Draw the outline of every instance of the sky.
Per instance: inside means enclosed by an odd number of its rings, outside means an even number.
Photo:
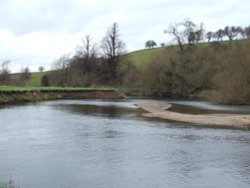
[[[198,24],[204,22],[206,30],[213,31],[228,25],[250,26],[250,0],[148,0],[50,0],[0,0],[0,63],[5,60],[11,60],[10,66],[11,72],[16,72],[20,71],[22,67],[28,66],[31,71],[38,71],[38,66],[44,66],[46,70],[50,70],[52,66],[52,62],[64,54],[73,54],[77,45],[81,44],[81,39],[86,35],[90,35],[94,42],[99,43],[104,36],[107,30],[114,22],[118,23],[120,32],[120,37],[126,44],[126,49],[128,52],[136,50],[143,49],[147,40],[153,40],[159,44],[163,42],[168,44],[172,42],[170,36],[162,32],[172,23],[180,22],[184,20],[189,19]]]

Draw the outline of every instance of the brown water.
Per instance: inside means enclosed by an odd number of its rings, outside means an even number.
[[[237,187],[246,188],[250,187],[250,132],[248,131],[200,128],[185,124],[144,118],[140,116],[141,110],[133,105],[139,101],[134,100],[112,101],[90,100],[70,100],[66,101],[54,101],[14,106],[2,106],[0,110],[0,180],[4,181],[9,180],[10,176],[23,188],[74,188],[78,187],[123,188],[149,188],[154,187],[163,188],[167,187],[174,188],[190,187],[197,188],[233,188]],[[181,104],[198,107],[195,101],[188,104],[182,100]],[[236,111],[240,109],[247,113],[247,108],[243,110],[239,107],[230,107],[229,109]],[[211,106],[215,108],[224,108],[225,106]],[[200,101],[200,107],[205,104],[212,107]]]

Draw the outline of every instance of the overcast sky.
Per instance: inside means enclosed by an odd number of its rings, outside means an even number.
[[[179,22],[188,18],[196,23],[204,22],[206,30],[214,30],[227,25],[233,25],[248,26],[250,23],[250,0],[148,0],[50,0],[0,0],[0,62],[4,60],[11,60],[10,69],[14,72],[19,71],[21,67],[28,66],[33,71],[37,71],[39,66],[43,65],[47,70],[51,68],[52,61],[64,54],[69,53],[73,53],[75,48],[86,34],[90,34],[95,42],[99,42],[105,34],[106,30],[112,23],[117,22],[120,29],[121,38],[126,44],[127,52],[144,48],[145,41],[150,39],[155,40],[158,44],[162,42],[170,42],[168,36],[162,32],[171,23]]]

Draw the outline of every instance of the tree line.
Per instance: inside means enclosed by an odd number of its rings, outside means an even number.
[[[0,72],[0,84],[3,85],[22,85],[26,80],[30,79],[31,75],[31,73],[28,67],[21,67],[20,73],[12,75],[11,72],[9,68],[10,62],[9,60],[6,60],[1,63]]]
[[[105,35],[99,44],[95,43],[90,35],[86,35],[82,40],[80,45],[77,46],[73,55],[67,54],[63,55],[53,62],[53,70],[48,72],[42,77],[41,82],[42,86],[60,86],[85,87],[101,85],[112,85],[121,84],[123,75],[125,74],[126,70],[130,63],[129,59],[123,56],[126,52],[125,43],[120,38],[120,33],[118,23],[113,23],[107,30]],[[21,69],[20,73],[12,75],[9,68],[10,61],[5,61],[1,63],[0,74],[0,84],[5,85],[21,85],[30,78],[31,74],[28,67],[22,68]],[[44,67],[40,66],[38,71],[43,72],[44,71]]]
[[[168,25],[170,26],[163,32],[173,36],[180,47],[182,47],[182,44],[187,44],[191,45],[195,43],[202,42],[206,40],[208,41],[206,42],[211,42],[227,40],[232,41],[235,39],[249,39],[250,37],[250,25],[246,27],[238,26],[226,26],[215,31],[205,31],[203,22],[198,25],[193,22],[190,20],[185,20],[185,21],[173,24]],[[154,48],[158,44],[153,40],[147,40],[145,43],[145,47],[150,49]],[[167,44],[163,43],[160,43],[161,47],[163,47]]]
[[[190,20],[185,20],[185,21],[174,24],[170,24],[168,28],[169,29],[164,30],[164,32],[173,36],[180,48],[183,48],[183,44],[186,44],[191,45],[195,43],[203,42],[206,38],[208,42],[218,41],[216,42],[223,41],[226,37],[229,41],[233,41],[235,39],[249,39],[250,37],[250,26],[245,27],[237,26],[225,26],[224,29],[219,29],[213,32],[214,31],[205,31],[203,23],[198,24],[198,25],[193,22]]]
[[[54,86],[62,86],[85,87],[101,85],[112,85],[121,84],[122,78],[126,71],[126,66],[129,66],[129,60],[123,56],[126,52],[125,48],[125,44],[120,38],[119,28],[117,23],[113,23],[107,30],[105,35],[99,44],[94,43],[90,35],[86,35],[82,40],[81,44],[76,47],[74,56],[64,55],[58,59],[53,63],[54,70],[49,73],[42,78],[42,84],[45,86],[53,85]]]
[[[56,86],[89,87],[105,85],[106,86],[117,86],[122,87],[127,94],[133,95],[137,95],[167,97],[179,97],[184,98],[199,94],[207,97],[214,101],[229,103],[245,103],[250,102],[250,61],[250,56],[248,50],[250,47],[250,41],[249,36],[250,26],[244,28],[237,26],[227,26],[223,29],[219,29],[215,32],[205,31],[203,23],[197,24],[189,20],[185,20],[175,24],[170,24],[164,31],[164,33],[171,36],[177,45],[165,46],[165,50],[152,56],[149,64],[144,67],[137,67],[126,52],[125,43],[121,40],[119,28],[117,23],[113,23],[107,30],[105,35],[99,44],[95,43],[90,35],[86,35],[82,40],[80,45],[76,47],[74,55],[64,55],[57,59],[53,64],[55,70],[47,72],[42,78],[42,86]],[[0,83],[5,83],[9,78],[8,62],[3,62],[0,71]],[[150,40],[146,43],[146,47],[151,48],[155,46],[154,40]],[[222,40],[228,38],[228,43]],[[208,43],[202,43],[207,39]],[[234,40],[236,39],[245,39],[243,40]]]
[[[224,103],[241,104],[250,103],[250,56],[248,50],[250,47],[250,40],[247,34],[249,27],[244,28],[244,35],[240,27],[226,27],[223,32],[228,38],[228,42],[222,40],[223,35],[218,36],[221,38],[214,38],[207,43],[202,43],[209,32],[204,31],[204,24],[196,24],[190,20],[186,20],[176,24],[172,24],[163,32],[173,37],[172,38],[176,41],[177,45],[169,46],[165,48],[162,52],[152,56],[149,64],[143,69],[137,67],[130,69],[125,78],[124,81],[128,93],[147,96],[172,97],[177,97],[184,98],[199,95],[210,99],[210,100]],[[245,40],[233,40],[237,37]]]
[[[245,38],[249,39],[250,37],[250,26],[244,28],[240,26],[227,26],[223,29],[218,29],[217,31],[213,32],[211,31],[207,32],[205,36],[209,43],[212,40],[220,41],[225,37],[227,37],[230,42],[236,38]]]

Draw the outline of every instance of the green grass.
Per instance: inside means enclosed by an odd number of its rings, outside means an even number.
[[[145,68],[151,61],[151,60],[159,54],[163,52],[166,48],[164,46],[163,48],[159,48],[149,49],[141,50],[133,52],[132,52],[128,54],[132,60],[135,64],[136,67],[139,68]]]
[[[174,46],[158,47],[160,48],[146,49],[140,50],[129,53],[126,55],[129,55],[131,59],[135,64],[136,67],[140,69],[146,67],[154,58],[163,53],[167,54],[171,54],[172,51],[175,50],[179,48],[177,45],[172,45]],[[234,40],[232,41],[221,41],[220,44],[231,45],[239,44],[240,43],[245,40]],[[212,42],[202,42],[194,45],[198,45],[198,47],[200,47],[207,46],[212,44]]]
[[[43,76],[48,72],[36,72],[31,74],[31,78],[27,80],[24,84],[24,86],[28,86],[39,87],[41,86],[41,80],[42,76]]]
[[[25,82],[20,85],[23,87],[41,87],[41,80],[42,76],[43,76],[49,72],[33,72],[35,73],[31,73],[31,77],[29,79],[25,80]],[[19,74],[17,73],[18,74],[13,74],[12,77],[13,80],[18,79]]]
[[[74,91],[81,90],[102,90],[100,91],[106,90],[110,90],[113,88],[101,87],[95,88],[91,88],[77,87],[79,88],[73,87],[40,87],[24,86],[0,86],[0,91],[25,91],[32,90],[30,91],[35,90],[42,90],[51,91],[49,90],[57,91],[55,90],[62,91],[69,91],[76,90]]]

